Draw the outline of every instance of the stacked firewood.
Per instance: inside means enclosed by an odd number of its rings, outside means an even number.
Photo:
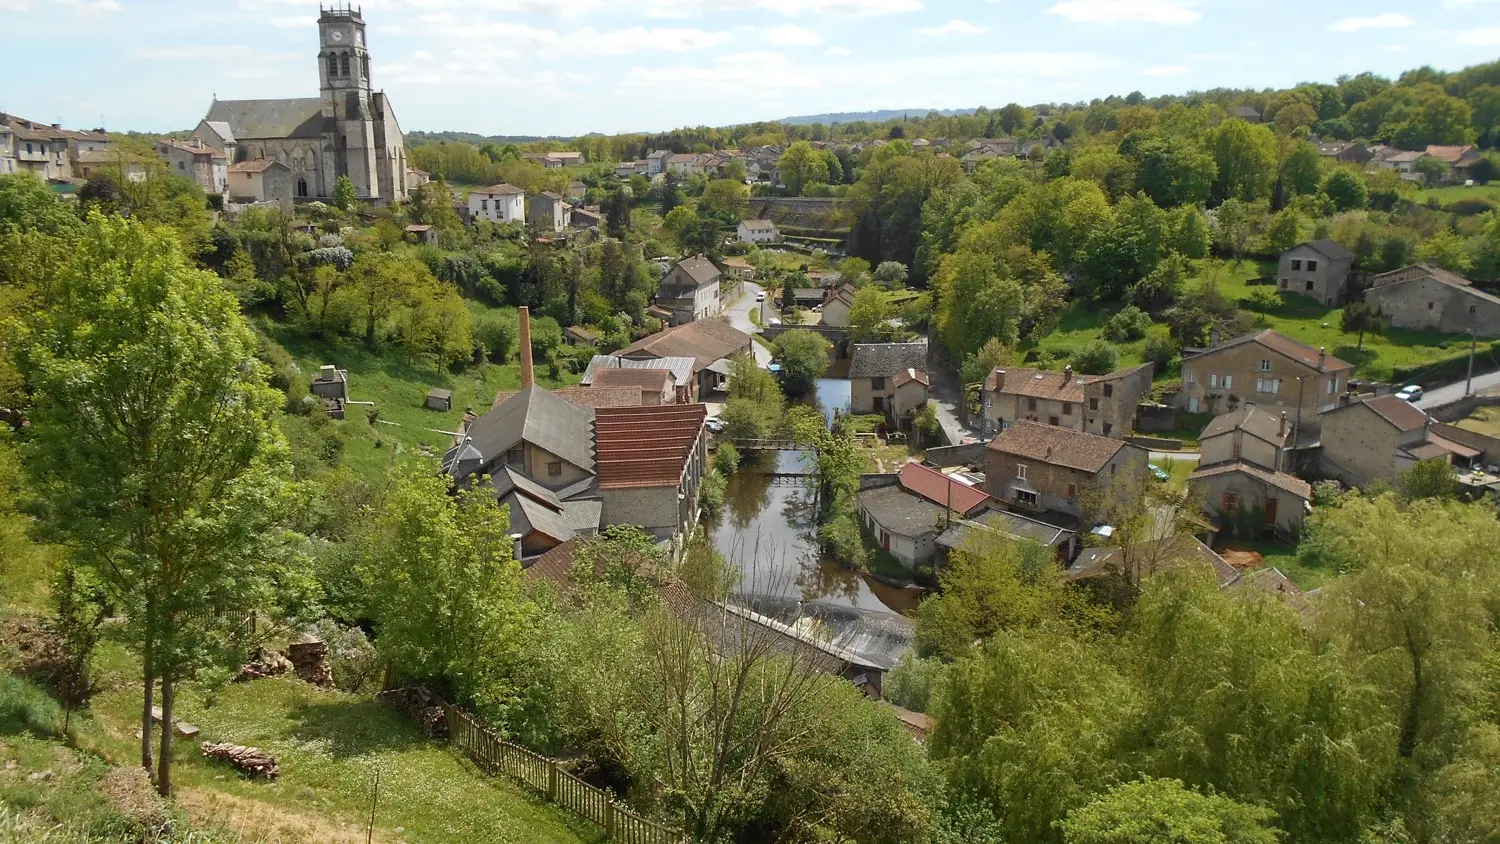
[[[235,680],[241,682],[281,675],[292,669],[292,662],[279,652],[258,648],[252,661],[241,666]]]
[[[381,692],[379,696],[382,701],[407,715],[431,738],[445,738],[448,734],[447,714],[441,699],[424,687],[417,686]]]
[[[334,684],[332,671],[327,660],[329,650],[327,644],[321,641],[314,640],[290,644],[286,653],[293,666],[297,677],[306,682],[324,688],[332,688]]]
[[[225,743],[203,742],[201,751],[205,757],[229,763],[239,771],[252,777],[259,777],[267,779],[275,779],[278,774],[277,762],[273,757],[258,748]]]

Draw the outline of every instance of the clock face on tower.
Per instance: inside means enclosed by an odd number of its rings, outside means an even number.
[[[333,41],[337,43],[342,41],[344,37],[344,33],[338,30],[334,30],[330,35]]]

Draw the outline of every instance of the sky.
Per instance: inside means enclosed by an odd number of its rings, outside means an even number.
[[[1500,0],[753,0],[364,0],[374,87],[386,90],[403,130],[452,130],[501,135],[566,135],[663,130],[682,126],[723,125],[795,115],[893,108],[955,108],[1076,101],[1139,90],[1149,96],[1219,87],[1281,87],[1370,70],[1388,76],[1426,63],[1446,70],[1500,58]],[[233,99],[317,96],[317,0],[0,0],[0,111],[75,128],[154,131],[192,128],[214,98]]]

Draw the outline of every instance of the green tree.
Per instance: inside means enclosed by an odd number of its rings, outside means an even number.
[[[1133,153],[1138,162],[1136,170],[1136,188],[1143,191],[1162,207],[1169,208],[1181,205],[1202,205],[1209,200],[1218,168],[1212,155],[1187,138],[1161,138],[1147,141],[1137,146]]]
[[[1111,344],[1103,340],[1096,339],[1090,341],[1073,353],[1072,360],[1074,368],[1080,374],[1098,375],[1106,374],[1115,370],[1118,366],[1118,350]]]
[[[909,274],[906,266],[898,261],[883,261],[874,269],[873,276],[876,281],[888,288],[898,288],[905,285]]]
[[[814,389],[817,380],[826,374],[831,362],[832,344],[818,333],[804,329],[795,329],[784,333],[777,337],[774,343],[776,356],[782,367],[782,382],[787,392],[794,396],[806,395]]]
[[[1387,320],[1379,308],[1361,300],[1349,302],[1343,309],[1340,316],[1340,330],[1344,333],[1358,333],[1357,349],[1362,350],[1364,336],[1367,332],[1377,334],[1383,333],[1387,325]]]
[[[1307,232],[1307,224],[1302,214],[1294,208],[1288,207],[1272,215],[1262,236],[1262,250],[1269,254],[1278,254],[1288,250],[1305,240]]]
[[[1395,489],[1403,501],[1407,503],[1425,499],[1440,500],[1452,500],[1457,494],[1457,480],[1450,464],[1442,460],[1422,460],[1398,473]]]
[[[858,289],[849,310],[850,336],[856,342],[883,342],[891,339],[892,331],[889,322],[895,315],[895,310],[880,288],[871,286]]]
[[[1473,267],[1473,260],[1469,253],[1465,240],[1451,229],[1444,228],[1439,230],[1421,244],[1418,254],[1422,260],[1432,262],[1445,269],[1458,273],[1464,273]]]
[[[1308,141],[1293,141],[1289,146],[1282,160],[1279,178],[1287,197],[1316,194],[1320,189],[1321,161],[1317,147]]]
[[[1368,190],[1362,178],[1357,174],[1347,169],[1339,169],[1330,174],[1323,183],[1322,190],[1338,211],[1358,210],[1367,207],[1369,199]]]
[[[736,225],[749,209],[749,190],[742,182],[726,179],[717,179],[709,182],[705,188],[698,206],[699,213],[715,214],[729,223]]]
[[[1179,780],[1147,778],[1117,786],[1087,805],[1073,811],[1060,824],[1066,844],[1276,844],[1282,839],[1273,823],[1276,813],[1268,809],[1243,804],[1222,796],[1196,793]]]
[[[334,190],[333,202],[336,207],[343,211],[352,211],[356,205],[357,197],[354,185],[348,176],[341,174],[336,180]]]
[[[985,380],[993,370],[1011,366],[1013,361],[1013,352],[996,338],[989,338],[981,348],[965,357],[961,369],[961,378],[965,385],[977,384]]]
[[[275,424],[283,396],[266,384],[266,370],[255,358],[256,340],[216,275],[189,267],[174,238],[133,221],[94,216],[56,284],[50,307],[27,329],[24,358],[29,382],[36,388],[31,418],[34,472],[52,524],[71,542],[78,562],[91,569],[126,618],[126,632],[142,653],[142,764],[150,770],[154,683],[161,678],[163,722],[156,786],[169,796],[174,685],[198,664],[215,622],[202,611],[246,611],[269,598],[275,557],[268,545],[275,537],[270,525],[286,494],[286,453]]]
[[[1253,125],[1241,120],[1226,120],[1207,133],[1206,146],[1214,158],[1217,171],[1212,193],[1213,200],[1219,202],[1233,198],[1248,201],[1267,198],[1277,169],[1276,140],[1270,129],[1262,125]]]
[[[778,169],[781,179],[794,196],[800,196],[809,185],[816,183],[826,184],[829,180],[828,167],[822,156],[807,141],[798,141],[787,148],[778,162]]]
[[[1212,233],[1202,209],[1195,206],[1184,206],[1178,210],[1169,241],[1169,249],[1187,258],[1200,259],[1208,255],[1212,242]]]
[[[1083,271],[1093,297],[1107,301],[1118,301],[1130,285],[1155,270],[1165,256],[1169,233],[1169,215],[1143,195],[1125,198],[1116,206],[1113,223],[1097,229],[1084,246],[1082,257]]]

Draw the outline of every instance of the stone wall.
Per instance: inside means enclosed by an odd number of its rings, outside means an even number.
[[[987,443],[972,443],[931,448],[925,452],[925,463],[940,468],[963,466],[976,466],[982,471],[985,467],[987,448]]]
[[[1135,426],[1135,430],[1151,433],[1175,431],[1178,408],[1168,405],[1141,404],[1137,407]]]

